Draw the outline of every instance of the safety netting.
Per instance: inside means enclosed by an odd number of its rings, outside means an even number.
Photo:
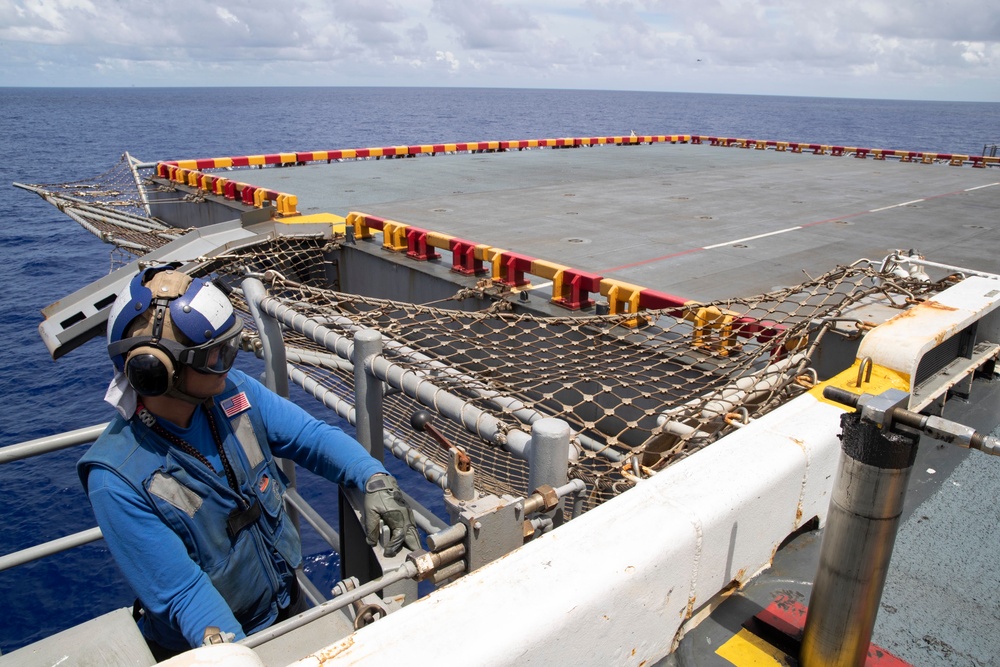
[[[211,257],[177,259],[201,262],[201,274],[216,277],[231,290],[238,307],[248,311],[238,286],[248,273],[264,277],[268,295],[300,314],[350,339],[360,329],[377,329],[384,338],[383,354],[394,363],[418,372],[434,385],[500,420],[502,431],[530,431],[532,422],[550,416],[568,422],[577,454],[568,474],[588,484],[588,510],[743,426],[808,389],[818,380],[813,366],[815,351],[823,336],[861,335],[869,324],[854,321],[852,334],[837,326],[851,306],[872,298],[902,308],[947,287],[948,281],[928,282],[894,275],[867,261],[840,267],[797,285],[759,295],[626,314],[546,316],[515,310],[513,300],[488,289],[457,288],[454,298],[434,304],[408,303],[338,292],[338,262],[344,238],[308,236],[272,236]],[[527,464],[503,448],[503,434],[490,440],[471,433],[460,424],[438,418],[437,427],[472,458],[480,491],[518,496],[529,492]],[[349,360],[332,360],[330,351],[310,338],[286,328],[284,338],[297,366],[314,382],[350,400],[354,375]],[[433,438],[410,428],[410,416],[423,406],[397,386],[385,394],[385,429],[444,469],[449,455]],[[154,247],[164,230],[137,231],[134,225],[119,226],[111,215],[104,217],[103,238],[127,253],[142,255],[134,246]],[[247,349],[261,349],[257,331],[249,325],[244,343]]]
[[[595,506],[809,389],[817,380],[811,361],[821,338],[828,335],[861,335],[871,324],[855,321],[852,334],[834,327],[852,305],[874,297],[901,308],[946,287],[948,282],[932,283],[888,275],[866,261],[838,268],[801,284],[761,295],[686,305],[682,308],[613,315],[546,316],[512,311],[506,299],[474,312],[463,308],[465,301],[483,294],[463,288],[445,303],[415,304],[344,293],[330,288],[330,277],[335,275],[338,240],[278,238],[219,257],[205,265],[205,272],[236,282],[249,273],[264,276],[269,295],[293,311],[350,339],[357,330],[372,329],[383,334],[383,355],[497,419],[507,428],[529,432],[534,420],[553,416],[569,423],[577,458],[570,465],[570,477],[586,481],[589,492],[586,508]],[[437,419],[440,430],[470,455],[477,473],[477,487],[490,493],[520,495],[529,491],[527,465],[497,443],[468,433],[460,424]],[[416,447],[423,455],[446,468],[448,454],[435,440],[409,427],[410,414],[424,406],[402,391],[390,391],[385,398],[386,430]],[[351,392],[353,374],[350,365],[329,363],[327,349],[301,334],[286,331],[285,342],[290,350],[305,350],[316,362],[296,362],[313,380],[337,393]]]
[[[88,231],[116,248],[112,254],[112,270],[166,244],[184,234],[187,230],[177,229],[152,216],[145,201],[144,190],[148,188],[166,189],[176,193],[177,201],[194,201],[197,197],[159,186],[148,179],[153,173],[152,167],[143,167],[126,153],[111,169],[95,177],[78,181],[34,185],[14,184],[19,187],[34,192],[66,214]]]

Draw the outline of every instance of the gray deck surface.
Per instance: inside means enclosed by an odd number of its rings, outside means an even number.
[[[242,181],[297,195],[301,213],[359,211],[516,252],[691,299],[704,300],[757,293],[803,280],[863,257],[880,260],[893,248],[915,249],[934,261],[999,273],[1000,228],[994,215],[1000,207],[1000,170],[779,152],[680,144],[656,144],[478,154],[441,155],[408,159],[383,159],[239,172]]]

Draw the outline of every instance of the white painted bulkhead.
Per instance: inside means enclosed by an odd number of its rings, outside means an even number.
[[[813,516],[825,517],[839,454],[839,407],[806,394],[551,533],[295,664],[299,667],[395,663],[453,665],[647,664],[669,653],[680,625],[698,608],[734,581],[744,582],[769,564],[781,541]]]

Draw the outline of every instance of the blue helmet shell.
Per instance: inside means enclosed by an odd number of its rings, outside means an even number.
[[[236,321],[236,315],[231,303],[224,293],[208,281],[196,277],[180,296],[170,299],[168,306],[171,321],[190,341],[177,341],[197,346],[208,342],[231,329]],[[175,268],[171,266],[150,267],[138,273],[129,283],[112,306],[107,327],[107,341],[109,346],[122,340],[132,324],[154,304],[154,296],[151,289],[146,285],[157,272]],[[118,371],[124,370],[125,353],[110,356]]]
[[[236,318],[235,312],[229,299],[211,282],[196,278],[182,295],[170,302],[169,307],[172,321],[194,345],[201,345],[208,342],[226,332],[235,324]]]

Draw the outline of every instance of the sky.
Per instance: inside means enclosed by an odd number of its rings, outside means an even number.
[[[547,0],[247,0],[225,4],[191,0],[0,0],[0,86],[423,86],[632,90],[1000,102],[1000,0]]]

